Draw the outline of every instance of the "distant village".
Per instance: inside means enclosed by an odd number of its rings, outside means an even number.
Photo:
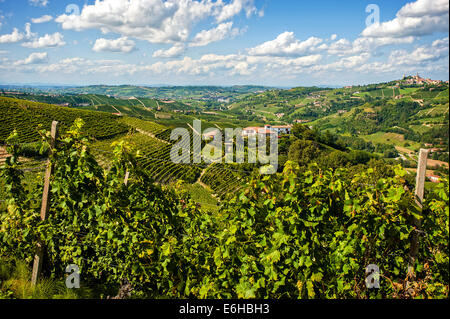
[[[417,75],[411,76],[404,76],[402,80],[401,79],[402,83],[403,83],[407,85],[427,85],[425,84],[432,85],[438,85],[444,83],[449,83],[449,81],[444,81],[446,82],[439,80],[432,80],[428,78],[422,78],[417,72]]]

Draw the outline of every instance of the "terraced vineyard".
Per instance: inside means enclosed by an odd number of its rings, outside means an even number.
[[[110,145],[113,141],[124,140],[128,142],[135,147],[135,149],[140,151],[141,156],[138,161],[146,171],[158,182],[164,184],[168,184],[181,179],[189,183],[194,183],[199,177],[201,172],[201,168],[193,165],[185,164],[176,164],[171,161],[170,154],[172,145],[165,143],[158,139],[141,133],[137,133],[130,135],[121,137],[114,140],[96,142],[93,146],[93,151],[102,166],[107,166],[112,157]]]
[[[54,105],[39,103],[9,98],[0,97],[0,121],[2,124],[0,128],[0,143],[3,143],[15,128],[19,133],[20,142],[24,143],[38,141],[40,138],[38,132],[40,124],[45,129],[50,129],[51,122],[55,120],[60,122],[60,130],[65,131],[70,127],[76,118],[81,118],[85,121],[84,132],[88,135],[100,139],[108,138],[128,131],[129,127],[125,124],[118,121],[118,117],[107,113],[81,110],[72,109]]]
[[[129,117],[124,117],[121,121],[126,124],[135,128],[149,133],[155,135],[157,135],[166,131],[170,132],[166,127],[156,123],[149,121],[142,120],[137,118]],[[169,135],[169,140],[170,138],[170,133]]]
[[[220,163],[213,163],[208,167],[204,173],[201,178],[201,182],[210,187],[218,196],[222,198],[229,194],[233,194],[244,185],[249,173],[247,173],[244,171],[240,171],[236,168],[232,168],[228,165]]]
[[[8,97],[16,99],[20,99],[34,102],[58,105],[64,105],[67,107],[84,110],[99,111],[110,113],[118,113],[125,115],[150,118],[154,118],[154,114],[153,110],[156,110],[158,106],[158,102],[152,99],[122,98],[122,99],[109,96],[90,94],[68,95],[31,94],[27,93],[15,94],[7,94],[0,91],[0,97]]]

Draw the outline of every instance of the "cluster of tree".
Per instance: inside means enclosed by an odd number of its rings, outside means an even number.
[[[378,125],[383,128],[389,128],[407,123],[411,116],[417,113],[421,108],[420,104],[416,102],[400,101],[395,104],[386,104],[382,109],[377,112],[376,120]]]
[[[434,152],[431,157],[432,157],[433,160],[437,160],[449,163],[449,153],[447,152]]]
[[[375,143],[368,141],[366,141],[362,138],[354,136],[349,137],[351,136],[334,135],[334,144],[340,146],[339,149],[343,149],[348,148],[355,150],[359,150],[364,151],[371,153],[375,152],[380,153],[386,158],[395,158],[399,156],[397,151],[394,145],[382,143]]]
[[[247,111],[242,109],[232,109],[234,110],[230,110],[230,112],[238,117],[239,119],[251,122],[260,120],[259,116],[255,114],[254,115],[251,111]]]
[[[328,131],[322,133],[316,129],[311,129],[307,126],[300,124],[294,124],[292,131],[294,136],[290,140],[291,143],[289,147],[288,159],[297,162],[301,166],[306,166],[312,162],[317,162],[321,167],[332,168],[347,167],[360,164],[366,164],[375,156],[365,150],[375,149],[372,144],[368,144],[361,139],[354,144],[359,145],[361,149],[348,149],[350,143],[346,144],[350,139],[333,134]],[[283,143],[283,149],[286,147]]]

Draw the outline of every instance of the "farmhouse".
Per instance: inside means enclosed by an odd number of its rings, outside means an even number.
[[[276,126],[266,125],[263,127],[250,127],[244,128],[242,132],[242,136],[247,137],[254,137],[258,135],[266,135],[264,136],[269,137],[272,135],[290,134],[292,126],[288,125],[284,126]]]
[[[288,125],[284,125],[286,126],[272,126],[272,130],[275,130],[279,135],[284,134],[290,134],[292,126]]]

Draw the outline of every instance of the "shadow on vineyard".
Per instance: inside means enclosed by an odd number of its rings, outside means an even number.
[[[426,193],[423,205],[418,253],[413,273],[407,273],[412,234],[419,231],[413,227],[413,217],[418,217],[420,211],[414,200],[414,193],[405,180],[405,171],[399,166],[393,167],[392,174],[384,178],[372,167],[353,176],[346,169],[324,170],[314,165],[302,170],[293,162],[286,162],[283,172],[268,176],[253,174],[247,184],[229,198],[222,200],[218,210],[210,211],[202,207],[181,188],[180,183],[170,186],[156,184],[137,156],[137,150],[124,140],[114,142],[109,169],[102,167],[94,157],[89,140],[83,133],[83,120],[77,119],[69,130],[58,139],[49,157],[54,168],[50,181],[50,197],[47,218],[42,221],[39,213],[43,188],[40,184],[30,187],[24,180],[17,154],[17,143],[23,139],[15,133],[7,139],[9,156],[0,170],[0,177],[5,187],[4,202],[0,207],[0,298],[104,298],[116,296],[127,285],[126,298],[427,298],[448,298],[449,268],[448,246],[449,226],[448,179]],[[31,288],[27,282],[38,241],[45,247],[42,275],[36,288]],[[64,285],[67,265],[77,265],[80,271],[81,289],[68,290]],[[368,289],[366,283],[368,265],[378,265],[380,272],[380,288]],[[46,133],[44,144],[50,144]]]

